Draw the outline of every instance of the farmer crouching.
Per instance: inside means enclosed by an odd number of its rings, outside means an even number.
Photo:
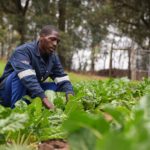
[[[43,105],[49,109],[53,110],[54,106],[48,99],[45,94],[45,90],[52,90],[58,92],[66,92],[66,100],[69,101],[69,94],[73,95],[73,88],[71,83],[67,74],[65,74],[58,58],[54,52],[59,43],[60,39],[60,34],[58,28],[52,25],[47,25],[41,30],[40,35],[39,41],[24,44],[16,48],[9,59],[7,63],[5,68],[4,73],[0,78],[0,95],[1,99],[0,104],[6,107],[14,108],[16,101],[21,99],[23,96],[28,95],[32,98],[39,97],[41,98]],[[44,82],[49,76],[54,82]]]

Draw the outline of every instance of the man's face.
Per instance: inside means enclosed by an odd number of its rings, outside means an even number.
[[[59,32],[55,31],[52,31],[52,33],[47,35],[41,35],[40,38],[40,49],[42,53],[51,53],[55,51],[56,47],[57,47],[60,40],[60,36]]]

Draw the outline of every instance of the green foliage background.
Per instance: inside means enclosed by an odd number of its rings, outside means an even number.
[[[91,52],[91,71],[94,71],[95,53],[94,49],[97,45],[101,51],[103,41],[106,40],[106,36],[112,32],[109,29],[109,27],[117,28],[118,32],[113,34],[119,34],[120,37],[126,36],[130,38],[140,49],[149,49],[150,47],[149,41],[150,37],[150,28],[149,13],[150,9],[148,0],[136,1],[138,0],[119,0],[121,1],[113,0],[71,0],[73,1],[65,0],[50,0],[39,1],[33,0],[1,0],[0,7],[0,36],[0,44],[1,58],[8,58],[11,54],[15,47],[26,42],[31,41],[37,40],[39,37],[39,32],[42,27],[46,25],[51,24],[58,26],[61,32],[62,40],[62,44],[58,47],[57,52],[62,64],[65,69],[70,70],[72,66],[71,61],[74,53],[77,53],[81,50],[89,49]],[[79,68],[79,70],[86,70],[83,68]]]

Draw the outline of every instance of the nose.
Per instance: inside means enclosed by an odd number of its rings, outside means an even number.
[[[53,40],[53,45],[56,46],[58,45],[58,43],[56,39],[54,42]]]

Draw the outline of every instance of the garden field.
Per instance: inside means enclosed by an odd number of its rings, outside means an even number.
[[[6,108],[0,106],[0,150],[48,150],[115,150],[150,150],[150,94],[150,80],[145,78],[140,82],[132,82],[126,78],[113,79],[113,78],[103,80],[96,78],[92,80],[83,76],[77,81],[73,79],[80,77],[73,73],[69,75],[72,78],[75,96],[70,96],[70,100],[67,104],[65,98],[65,93],[55,93],[52,91],[47,91],[46,93],[50,100],[54,103],[55,107],[54,111],[47,110],[42,104],[39,98],[34,99],[26,98],[32,102],[29,106],[24,101],[20,100],[16,103],[16,107],[14,109]],[[0,70],[2,68],[0,63]]]

